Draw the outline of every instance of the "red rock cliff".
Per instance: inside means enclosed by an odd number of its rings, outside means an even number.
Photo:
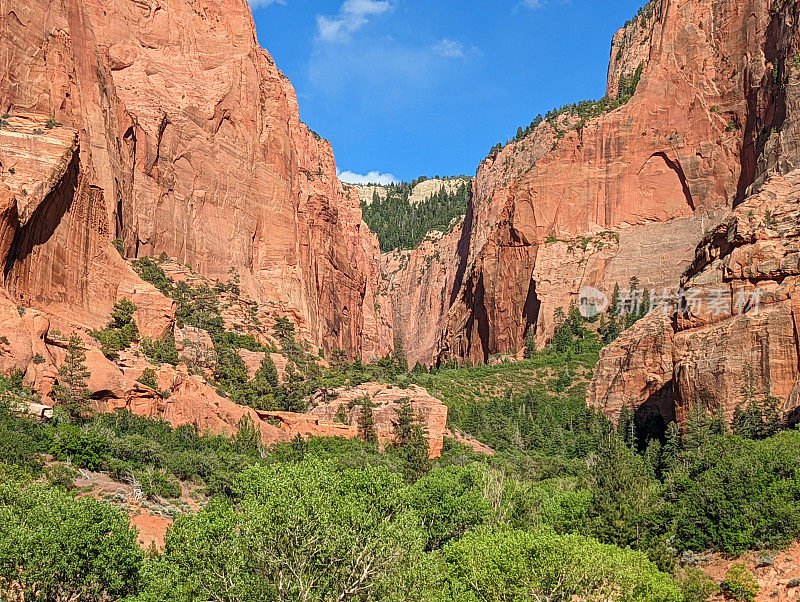
[[[161,0],[157,2],[113,0],[4,0],[0,6],[0,55],[6,68],[0,75],[0,109],[13,115],[23,112],[41,116],[42,123],[51,115],[77,136],[76,149],[43,201],[11,228],[17,234],[6,262],[6,286],[17,304],[40,307],[79,326],[98,327],[106,320],[121,281],[120,271],[135,280],[109,243],[113,238],[122,238],[128,257],[166,253],[209,277],[223,277],[232,266],[239,270],[246,294],[259,302],[271,302],[298,324],[300,333],[322,348],[344,348],[367,358],[386,353],[391,343],[391,315],[377,316],[387,305],[375,297],[379,273],[377,244],[362,224],[357,195],[344,190],[337,178],[331,146],[301,123],[293,88],[259,44],[246,0]],[[16,205],[25,204],[17,193]]]
[[[631,78],[641,65],[641,79],[631,100],[616,110],[587,120],[566,115],[540,125],[532,134],[491,155],[479,167],[454,269],[456,285],[439,336],[437,356],[483,362],[493,353],[521,351],[526,330],[533,328],[541,345],[551,335],[553,308],[569,305],[582,285],[595,285],[609,293],[615,284],[636,274],[644,285],[658,288],[675,283],[692,258],[692,249],[712,217],[744,199],[749,186],[776,165],[785,172],[794,165],[796,137],[784,121],[792,101],[791,42],[795,20],[788,5],[774,12],[770,1],[654,0],[643,15],[614,36],[608,91],[615,97],[621,77]],[[619,241],[611,242],[606,231],[616,231]]]

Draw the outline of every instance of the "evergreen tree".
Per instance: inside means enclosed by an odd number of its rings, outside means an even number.
[[[669,471],[676,463],[681,450],[681,435],[679,426],[676,422],[672,422],[666,427],[665,440],[662,449],[662,462],[665,471]]]
[[[641,305],[639,309],[639,317],[640,319],[646,316],[650,312],[651,308],[651,295],[649,289],[645,289],[643,293]]]
[[[64,362],[59,366],[57,381],[53,388],[53,398],[62,407],[72,419],[79,420],[84,418],[90,409],[89,399],[90,393],[87,386],[87,381],[91,375],[85,364],[86,358],[84,347],[78,335],[73,333],[69,340]]]
[[[403,341],[401,336],[397,334],[394,339],[393,362],[396,367],[403,372],[408,372],[408,363],[405,354]]]
[[[411,426],[409,436],[405,443],[400,449],[400,455],[403,460],[403,471],[407,480],[414,481],[426,473],[430,470],[429,447],[424,429],[418,421]]]
[[[612,316],[617,316],[621,313],[621,309],[620,305],[621,295],[619,283],[615,283],[611,300],[609,308],[609,314]]]
[[[686,424],[683,441],[685,450],[695,451],[704,447],[713,434],[711,426],[713,422],[708,415],[707,408],[702,402],[698,401],[691,407]]]
[[[262,443],[261,434],[258,428],[248,412],[239,419],[237,432],[234,438],[234,445],[240,453],[260,453]]]
[[[618,421],[617,428],[617,433],[620,438],[627,446],[630,450],[636,450],[638,444],[635,414],[627,405],[623,405]]]
[[[369,396],[363,398],[361,412],[358,419],[358,430],[359,436],[364,442],[377,444],[378,440],[375,428],[373,409],[374,409],[374,403]]]
[[[395,437],[395,442],[397,446],[402,446],[407,444],[411,437],[412,429],[416,422],[413,407],[410,398],[406,397],[401,400],[396,410]]]
[[[535,325],[530,325],[526,334],[524,342],[525,347],[524,358],[529,359],[535,357],[537,351]]]
[[[345,424],[345,425],[349,423],[349,418],[347,410],[345,404],[340,404],[337,409],[335,414],[334,421],[341,424]]]

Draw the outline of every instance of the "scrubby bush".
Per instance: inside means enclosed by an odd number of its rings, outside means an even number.
[[[137,543],[136,532],[128,526],[128,518],[109,505],[90,498],[75,499],[63,491],[42,485],[5,481],[0,484],[0,598],[18,585],[26,599],[51,601],[70,600],[102,601],[122,598],[137,591],[143,554]]]

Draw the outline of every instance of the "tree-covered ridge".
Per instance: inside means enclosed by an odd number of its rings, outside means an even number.
[[[402,183],[387,187],[386,199],[375,193],[371,204],[362,202],[363,219],[372,231],[378,236],[382,251],[387,252],[397,249],[412,249],[417,247],[431,230],[448,231],[452,221],[465,215],[471,194],[471,185],[467,182],[462,183],[452,192],[444,186],[436,193],[421,202],[414,204],[409,201],[415,186],[420,180],[409,183]]]

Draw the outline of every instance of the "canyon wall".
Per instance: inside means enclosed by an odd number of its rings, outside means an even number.
[[[110,243],[121,238],[128,258],[165,253],[208,277],[227,279],[232,268],[238,270],[245,295],[294,320],[302,337],[325,349],[343,348],[368,360],[387,353],[391,346],[391,314],[386,300],[377,296],[380,273],[378,243],[362,223],[358,197],[339,183],[330,144],[301,124],[294,89],[259,44],[246,0],[170,0],[129,2],[121,0],[2,0],[0,55],[6,68],[0,76],[0,110],[13,116],[25,113],[44,123],[50,116],[62,124],[45,132],[69,131],[76,134],[75,156],[45,202],[23,216],[5,265],[5,284],[15,303],[45,308],[48,313],[81,327],[98,327],[106,321],[120,284],[119,271],[134,279]],[[3,177],[6,181],[17,160],[3,156]],[[17,194],[19,208],[27,203]],[[12,121],[10,130],[22,133]]]
[[[451,358],[481,363],[494,353],[520,353],[527,330],[534,329],[540,346],[553,334],[553,309],[570,305],[581,286],[592,285],[610,294],[615,281],[625,286],[624,276],[637,275],[645,286],[657,288],[675,286],[706,226],[745,198],[751,185],[773,167],[786,171],[793,165],[795,135],[783,135],[787,101],[784,82],[794,64],[791,41],[794,19],[791,2],[773,11],[771,1],[656,0],[648,4],[643,14],[614,36],[608,86],[612,98],[619,94],[621,78],[640,77],[635,94],[620,108],[595,117],[565,114],[543,122],[531,134],[494,152],[480,165],[473,186],[473,197],[454,264],[455,282],[434,355],[441,361]],[[609,232],[620,239],[610,243]]]
[[[624,407],[634,411],[640,427],[651,428],[675,420],[684,424],[694,407],[723,416],[731,423],[736,410],[772,396],[784,419],[796,424],[800,418],[800,351],[797,324],[799,308],[796,287],[800,273],[800,178],[798,145],[800,121],[800,31],[795,2],[774,4],[764,42],[766,79],[758,86],[747,88],[748,114],[743,124],[744,142],[741,154],[741,176],[739,190],[745,190],[744,198],[736,198],[734,212],[707,230],[683,276],[674,286],[682,292],[676,304],[667,311],[652,312],[603,351],[587,396],[589,404],[616,419]]]

